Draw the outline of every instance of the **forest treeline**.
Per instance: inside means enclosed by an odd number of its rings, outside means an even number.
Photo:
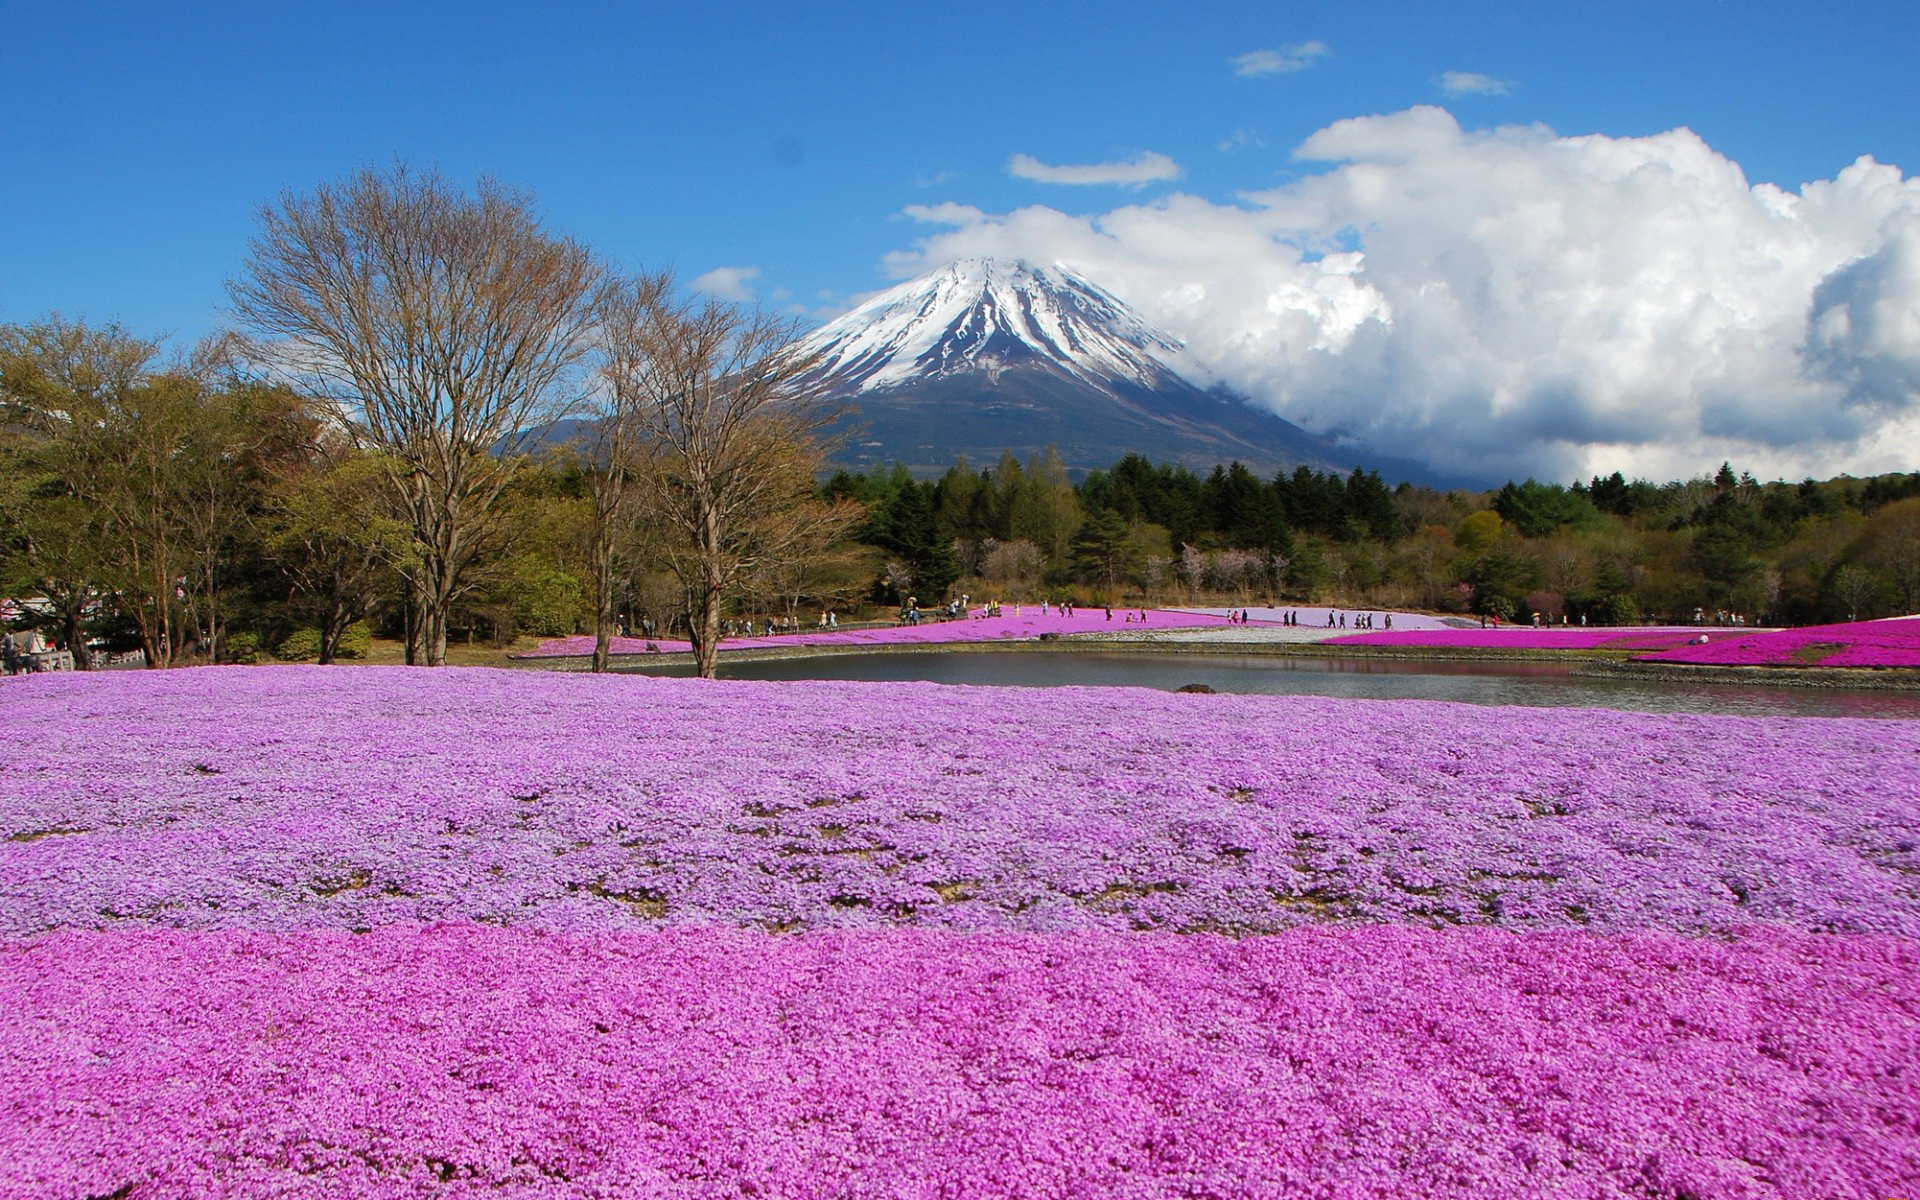
[[[1250,602],[1402,608],[1603,624],[1730,619],[1752,623],[1803,624],[1920,611],[1920,473],[1763,483],[1723,462],[1714,474],[1659,484],[1614,473],[1565,486],[1528,479],[1482,493],[1386,483],[1376,472],[1326,473],[1304,467],[1263,479],[1236,462],[1204,474],[1134,455],[1074,482],[1053,454],[1019,461],[1009,454],[986,470],[961,462],[936,481],[916,481],[902,469],[866,475],[835,474],[825,485],[828,495],[854,498],[873,513],[861,537],[886,554],[893,592],[909,586],[934,597],[965,580],[976,595],[1072,589],[1084,599],[1160,602],[1209,596]]]

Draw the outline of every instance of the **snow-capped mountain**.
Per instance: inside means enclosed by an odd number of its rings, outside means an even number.
[[[1299,466],[1346,471],[1356,463],[1354,454],[1219,389],[1206,388],[1178,339],[1147,324],[1110,293],[1064,267],[969,258],[888,290],[804,338],[799,349],[817,359],[807,378],[812,387],[855,408],[839,463],[863,469],[899,462],[924,473],[942,472],[962,455],[983,466],[1009,450],[1022,457],[1053,445],[1071,470],[1108,468],[1131,451],[1201,469],[1235,459],[1262,473]]]
[[[1117,384],[1156,389],[1181,373],[1172,364],[1185,357],[1180,341],[1148,326],[1109,293],[1063,267],[967,258],[883,293],[806,338],[803,349],[820,357],[819,376],[867,393],[960,374],[984,373],[994,381],[1010,368],[1036,369],[1073,378],[1105,391]]]

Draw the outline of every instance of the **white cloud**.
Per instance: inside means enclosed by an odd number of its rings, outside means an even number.
[[[1218,143],[1216,147],[1221,153],[1237,153],[1247,149],[1264,147],[1267,143],[1259,134],[1249,129],[1243,127],[1236,129],[1227,137]]]
[[[1153,182],[1177,179],[1182,174],[1178,164],[1167,155],[1154,152],[1143,152],[1126,161],[1076,165],[1049,165],[1025,154],[1016,154],[1009,161],[1007,169],[1013,176],[1039,182],[1069,185],[1119,185],[1137,187]]]
[[[754,303],[758,298],[750,283],[761,274],[760,268],[722,266],[701,274],[691,281],[691,287],[697,291],[725,300],[741,303]]]
[[[1443,109],[1427,107],[1337,122],[1309,137],[1294,153],[1318,172],[1227,205],[1180,193],[1086,217],[1037,206],[996,215],[954,204],[919,209],[912,215],[948,226],[886,260],[896,277],[970,254],[1060,261],[1107,287],[1189,345],[1216,377],[1306,427],[1475,476],[1571,479],[1618,469],[1662,479],[1688,476],[1728,460],[1763,477],[1913,469],[1920,442],[1920,181],[1868,158],[1794,193],[1747,182],[1739,168],[1685,128],[1645,138],[1561,137],[1539,125],[1466,132]]]
[[[1317,60],[1330,54],[1330,47],[1317,39],[1302,43],[1287,45],[1274,49],[1261,49],[1242,54],[1228,60],[1238,76],[1255,76],[1303,71],[1313,65]]]
[[[1451,98],[1468,95],[1509,95],[1514,85],[1513,81],[1499,79],[1476,72],[1448,71],[1441,74],[1440,83],[1442,92]]]
[[[914,220],[926,223],[962,226],[973,224],[986,218],[984,212],[977,207],[950,202],[935,205],[911,205],[902,210],[902,215]]]

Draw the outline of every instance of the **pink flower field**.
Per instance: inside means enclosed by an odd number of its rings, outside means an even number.
[[[992,618],[973,616],[950,621],[925,620],[920,624],[828,632],[821,629],[767,637],[734,636],[721,641],[721,651],[797,646],[877,646],[903,644],[935,644],[1034,639],[1044,634],[1064,635],[1228,625],[1225,615],[1200,612],[1152,609],[1114,609],[1110,621],[1104,608],[1082,608],[1067,617],[1051,606],[1043,615],[1037,605],[1012,606],[1003,605],[1003,616]],[[615,637],[611,652],[618,655],[690,652],[691,644],[684,640]],[[593,654],[594,638],[587,635],[550,640],[520,658],[582,657]]]
[[[1585,650],[1600,649],[1625,650],[1655,650],[1684,645],[1687,640],[1701,635],[1702,629],[1692,627],[1598,628],[1507,626],[1499,628],[1477,629],[1451,628],[1368,632],[1329,639],[1330,645],[1448,647]]]
[[[0,1074],[0,1197],[1293,1197],[1894,1197],[1920,1184],[1920,729],[1895,721],[1701,717],[1111,690],[715,682],[535,672],[293,667],[22,677],[0,685]]]
[[[1659,653],[1640,656],[1643,661],[1735,666],[1808,666],[1868,668],[1920,667],[1920,619],[1900,618],[1759,632],[1709,630],[1707,645],[1684,645]]]

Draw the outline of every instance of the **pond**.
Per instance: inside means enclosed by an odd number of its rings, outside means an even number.
[[[747,680],[794,680],[923,681],[947,684],[1036,687],[1079,686],[1136,686],[1168,690],[1201,683],[1219,692],[1375,699],[1420,699],[1504,706],[1613,708],[1633,711],[1785,716],[1836,716],[1920,719],[1920,692],[1687,684],[1577,677],[1575,664],[1550,662],[1395,660],[1328,656],[1136,653],[1073,649],[1069,651],[915,652],[833,655],[731,663],[722,656],[720,677]],[[650,674],[688,676],[690,667],[629,668]]]

